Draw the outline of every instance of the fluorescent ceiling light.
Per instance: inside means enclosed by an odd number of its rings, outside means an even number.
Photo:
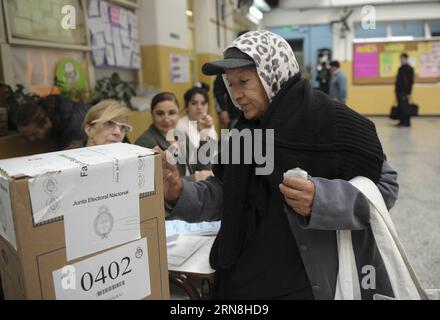
[[[397,40],[400,41],[405,41],[414,40],[414,37],[412,36],[393,36],[388,39],[395,41]]]
[[[261,20],[263,18],[263,14],[259,9],[254,6],[251,6],[249,10],[249,13],[258,20]]]
[[[356,43],[362,43],[369,42],[367,43],[374,42],[384,42],[409,41],[414,40],[416,39],[412,36],[396,36],[392,37],[388,37],[368,38],[361,38],[353,39],[353,42]]]

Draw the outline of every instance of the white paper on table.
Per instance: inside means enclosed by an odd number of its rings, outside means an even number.
[[[210,252],[213,244],[215,240],[215,237],[212,236],[208,237],[204,237],[208,239],[201,248],[200,248],[180,266],[168,264],[168,270],[177,272],[186,273],[193,273],[211,275],[215,273],[215,270],[212,269],[209,262]],[[180,235],[176,243],[180,242],[186,236],[181,236]]]
[[[171,230],[178,233],[180,235],[199,235],[197,236],[205,235],[203,236],[212,235],[216,235],[220,228],[221,222],[219,221],[208,222],[192,223],[188,223],[184,221],[180,220],[166,220],[166,231]]]
[[[179,236],[177,240],[175,245],[168,248],[167,252],[168,260],[168,264],[176,266],[180,266],[181,265],[207,242],[209,239],[208,237],[200,236]]]
[[[56,300],[108,300],[112,299],[125,300],[137,300],[142,299],[151,295],[151,282],[149,266],[149,255],[147,241],[146,237],[142,239],[132,242],[95,256],[72,265],[69,265],[52,272],[55,291]]]

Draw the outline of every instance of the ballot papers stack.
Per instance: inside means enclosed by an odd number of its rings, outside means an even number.
[[[166,232],[167,238],[175,234],[182,235],[192,235],[207,236],[216,235],[220,228],[220,221],[209,222],[193,223],[188,223],[181,220],[167,220],[166,223]]]
[[[180,266],[203,246],[205,245],[210,238],[207,236],[215,236],[218,232],[220,228],[220,221],[195,223],[189,223],[179,220],[173,220],[169,221],[166,221],[166,231],[168,258],[168,264],[175,266]]]

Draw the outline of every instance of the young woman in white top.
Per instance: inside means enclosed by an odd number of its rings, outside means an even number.
[[[198,148],[200,144],[200,141],[206,141],[210,139],[218,140],[218,136],[213,123],[212,117],[208,115],[208,107],[209,99],[207,91],[205,89],[195,86],[187,91],[184,96],[185,104],[187,115],[180,119],[177,124],[177,128],[187,134],[192,144]]]

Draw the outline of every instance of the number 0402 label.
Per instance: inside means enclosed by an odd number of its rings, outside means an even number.
[[[53,276],[56,298],[58,300],[109,300],[113,299],[128,300],[136,300],[145,298],[151,294],[147,239],[144,238],[95,256],[72,265],[67,265],[60,269],[53,272]]]

